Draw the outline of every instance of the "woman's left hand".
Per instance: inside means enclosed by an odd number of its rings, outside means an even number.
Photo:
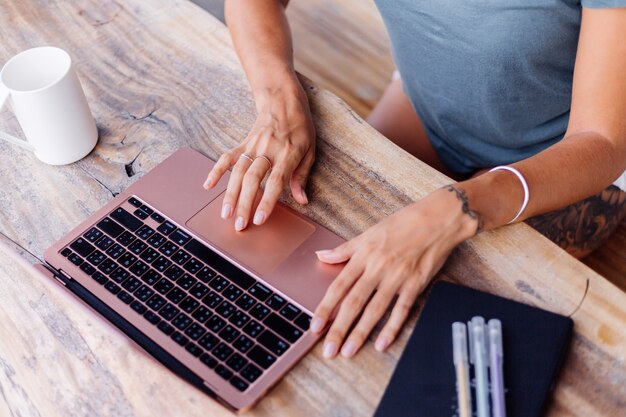
[[[333,313],[338,311],[326,337],[323,352],[324,357],[331,358],[337,354],[341,345],[342,356],[351,357],[358,351],[375,325],[381,318],[396,295],[397,299],[390,316],[376,340],[375,347],[378,351],[383,351],[394,341],[416,298],[442,266],[453,248],[458,244],[476,233],[479,223],[478,215],[468,209],[464,191],[452,185],[432,193],[423,199],[400,210],[358,236],[331,250],[317,252],[319,260],[326,263],[339,263],[349,261],[330,286],[315,313],[310,327],[313,332],[319,333],[325,328]],[[348,331],[362,311],[361,317],[348,336]]]

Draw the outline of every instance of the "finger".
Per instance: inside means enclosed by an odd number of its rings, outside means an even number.
[[[241,190],[237,203],[237,215],[235,223],[235,229],[239,231],[243,230],[248,224],[249,219],[254,202],[260,186],[261,182],[269,170],[269,166],[267,162],[261,158],[254,159],[254,161],[246,172],[243,178]]]
[[[221,155],[217,162],[208,174],[206,179],[203,185],[204,188],[208,190],[214,187],[227,170],[229,169],[236,163],[242,152],[241,146],[237,146]]]
[[[337,353],[347,333],[369,299],[380,280],[380,276],[365,275],[364,273],[357,281],[342,302],[338,313],[331,326],[325,339],[323,354],[324,358],[333,358]]]
[[[266,182],[264,191],[263,192],[263,196],[257,208],[254,218],[254,224],[259,225],[263,224],[271,214],[284,188],[286,181],[286,176],[283,167],[279,166],[273,168]]]
[[[346,295],[357,279],[362,273],[364,269],[364,263],[355,258],[350,260],[339,274],[333,281],[328,288],[322,300],[316,309],[309,328],[315,333],[320,333],[326,325],[333,311],[341,299]]]
[[[379,287],[374,295],[367,305],[362,315],[357,324],[348,337],[341,350],[341,354],[347,358],[354,356],[362,346],[374,327],[380,320],[391,303],[393,298],[397,292],[400,282],[396,281],[389,285]]]
[[[235,164],[231,173],[226,191],[224,197],[221,214],[222,219],[229,218],[233,213],[233,209],[236,205],[241,189],[243,178],[251,163],[247,158],[239,157],[238,161]]]
[[[334,264],[345,262],[352,257],[360,239],[360,235],[347,241],[333,249],[327,250],[320,250],[315,252],[319,260],[325,263]]]
[[[295,200],[300,204],[308,204],[308,198],[305,191],[306,185],[310,171],[314,161],[315,157],[314,149],[310,149],[306,154],[291,176],[290,183],[291,192]]]
[[[425,284],[421,284],[422,280],[416,281],[412,280],[410,284],[405,285],[401,290],[397,300],[393,308],[390,316],[387,322],[381,331],[375,343],[375,349],[382,353],[395,339],[402,326],[406,320],[418,294],[423,290]]]

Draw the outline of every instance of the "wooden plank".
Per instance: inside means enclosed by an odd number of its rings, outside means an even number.
[[[179,147],[187,144],[214,158],[242,139],[254,120],[254,105],[224,26],[189,2],[166,0],[129,0],[125,3],[84,1],[52,3],[42,9],[27,1],[0,4],[0,62],[30,45],[53,44],[69,49],[74,57],[100,131],[100,143],[86,159],[66,167],[47,167],[22,150],[0,143],[0,174],[4,178],[0,203],[0,239],[12,247],[0,254],[0,330],[13,338],[0,338],[0,387],[4,393],[2,410],[29,415],[148,415],[159,409],[160,415],[230,415],[210,399],[187,386],[63,292],[52,290],[28,274],[30,269],[23,261],[11,263],[6,252],[18,251],[27,263],[40,256],[46,247]],[[623,409],[622,380],[614,376],[624,374],[626,296],[525,225],[517,225],[482,234],[457,248],[439,276],[567,315],[576,311],[576,342],[566,363],[566,372],[558,384],[551,415],[616,415]],[[348,239],[404,205],[449,182],[447,178],[405,153],[369,127],[344,101],[305,80],[319,138],[318,159],[310,184],[310,205],[302,209],[286,196],[285,202]],[[263,416],[372,415],[424,301],[422,295],[398,342],[386,354],[378,354],[369,342],[354,360],[323,361],[320,344],[247,415]],[[0,126],[18,136],[17,124],[8,111],[0,114]],[[590,390],[588,380],[601,382],[602,390]],[[592,294],[577,311],[588,284]],[[599,322],[609,330],[599,331]]]

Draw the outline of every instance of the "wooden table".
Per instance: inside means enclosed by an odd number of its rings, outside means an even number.
[[[27,47],[52,44],[71,51],[101,134],[96,151],[78,163],[62,167],[45,166],[24,150],[0,142],[0,370],[0,416],[222,416],[231,414],[202,393],[183,382],[67,293],[32,273],[32,264],[40,259],[45,248],[182,145],[188,145],[214,158],[243,139],[255,118],[253,101],[224,26],[199,8],[184,0],[68,1],[42,2],[16,0],[0,3],[0,63]],[[522,224],[480,235],[456,249],[439,277],[574,317],[576,333],[549,410],[548,416],[624,416],[626,408],[626,294]],[[404,205],[449,182],[447,178],[405,153],[373,130],[339,99],[303,79],[310,99],[319,139],[317,163],[310,182],[310,205],[302,209],[286,198],[287,203],[348,239]],[[374,411],[424,302],[423,295],[396,343],[384,355],[374,351],[371,340],[353,360],[323,361],[320,343],[247,416],[368,416]],[[20,132],[12,113],[0,112],[0,127],[19,136]]]

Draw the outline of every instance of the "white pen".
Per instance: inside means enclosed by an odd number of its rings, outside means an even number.
[[[452,326],[453,352],[453,359],[456,371],[457,393],[458,401],[459,417],[471,417],[471,398],[469,380],[468,353],[467,348],[467,339],[466,324],[459,322],[454,322]]]
[[[475,316],[468,324],[470,358],[470,362],[474,365],[474,372],[476,384],[476,393],[477,417],[490,417],[489,397],[488,376],[488,361],[485,322],[483,317]]]
[[[504,391],[503,368],[503,356],[502,329],[500,320],[496,319],[491,319],[488,323],[488,330],[490,365],[491,395],[493,417],[506,417],[506,412]]]

